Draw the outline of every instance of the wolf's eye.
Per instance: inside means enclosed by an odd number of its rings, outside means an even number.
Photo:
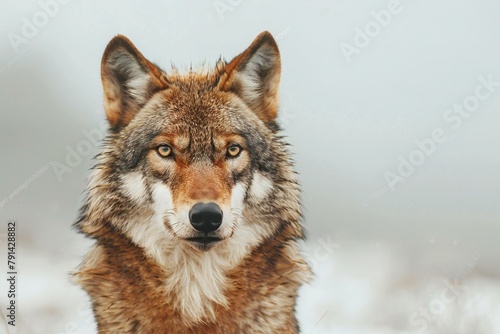
[[[227,152],[227,156],[230,157],[236,157],[240,154],[242,149],[239,145],[235,144],[228,147]]]
[[[161,145],[159,145],[156,149],[158,154],[163,157],[167,157],[171,156],[172,152],[172,150],[170,146],[163,144]]]

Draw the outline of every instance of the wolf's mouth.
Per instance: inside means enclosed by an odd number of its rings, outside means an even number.
[[[206,250],[210,248],[218,242],[224,240],[218,237],[205,236],[201,236],[199,237],[194,237],[186,238],[185,240],[190,242],[191,243],[196,247],[202,250]]]
[[[222,239],[217,237],[203,236],[199,237],[193,237],[184,239],[192,242],[209,243],[211,243],[221,241]]]

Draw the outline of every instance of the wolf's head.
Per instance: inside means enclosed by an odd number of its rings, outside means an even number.
[[[242,53],[229,62],[219,60],[214,69],[209,71],[190,71],[183,75],[174,69],[168,74],[146,59],[125,36],[117,36],[108,45],[103,56],[101,69],[106,114],[110,125],[110,131],[89,184],[87,200],[77,225],[84,233],[99,239],[105,227],[120,231],[160,263],[165,254],[182,248],[183,253],[229,252],[234,259],[240,258],[265,240],[286,231],[290,239],[301,236],[299,190],[285,144],[277,133],[278,89],[280,78],[280,57],[276,42],[268,32],[264,32]]]

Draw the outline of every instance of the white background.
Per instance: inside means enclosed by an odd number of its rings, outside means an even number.
[[[51,160],[67,165],[68,152],[83,147],[88,140],[83,132],[98,131],[104,118],[99,70],[100,58],[108,41],[119,32],[129,37],[144,55],[168,71],[171,62],[181,68],[214,62],[221,54],[228,60],[246,48],[260,31],[269,30],[278,40],[283,62],[280,121],[293,150],[304,191],[305,223],[309,237],[304,249],[317,274],[314,284],[303,289],[297,310],[306,333],[500,333],[499,243],[500,239],[500,86],[493,89],[459,125],[443,118],[454,105],[472,101],[481,77],[500,83],[500,2],[494,0],[468,1],[404,0],[382,27],[371,13],[389,9],[391,1],[376,0],[296,1],[227,0],[198,2],[176,1],[97,1],[67,0],[44,17],[42,5],[36,1],[0,0],[0,233],[5,233],[7,219],[18,220],[19,308],[19,333],[94,333],[85,295],[67,279],[91,243],[72,230],[94,154],[100,149],[91,143],[92,153],[80,154],[69,172],[57,176],[50,164]],[[410,175],[388,189],[387,172],[397,174],[401,159],[419,156],[423,157]],[[421,155],[415,141],[429,140],[436,129],[442,129],[445,138],[429,155]],[[459,279],[461,286],[453,301],[444,303],[440,294],[446,287],[445,280]],[[373,29],[354,55],[346,57],[340,46],[353,45],[360,30]],[[0,304],[4,313],[6,285],[1,279]],[[5,267],[5,243],[0,243],[0,267]],[[413,314],[424,307],[431,311],[429,319]],[[40,26],[29,35],[23,27],[34,23]],[[22,44],[12,43],[13,35],[25,39]]]

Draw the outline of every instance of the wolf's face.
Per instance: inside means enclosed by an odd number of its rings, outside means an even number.
[[[119,147],[123,147],[124,153],[117,162],[125,173],[120,176],[121,191],[139,206],[152,206],[156,214],[164,215],[165,233],[169,233],[178,240],[202,250],[206,250],[229,238],[234,234],[244,210],[247,191],[261,199],[271,192],[272,184],[265,157],[272,153],[269,143],[273,134],[242,101],[231,93],[211,90],[206,91],[181,85],[172,87],[155,95],[119,136]]]
[[[97,234],[99,224],[109,223],[119,228],[137,244],[156,254],[167,247],[180,247],[196,252],[203,252],[237,245],[242,251],[257,244],[288,224],[299,220],[299,191],[284,144],[276,134],[278,128],[275,122],[278,108],[278,88],[280,76],[280,59],[277,46],[270,33],[263,33],[241,54],[228,63],[219,60],[214,70],[181,74],[174,70],[169,75],[150,62],[123,36],[117,36],[109,43],[102,60],[102,74],[106,112],[111,128],[106,147],[100,157],[89,188],[89,199],[82,212],[81,229],[89,235]],[[295,227],[298,235],[301,228]]]

